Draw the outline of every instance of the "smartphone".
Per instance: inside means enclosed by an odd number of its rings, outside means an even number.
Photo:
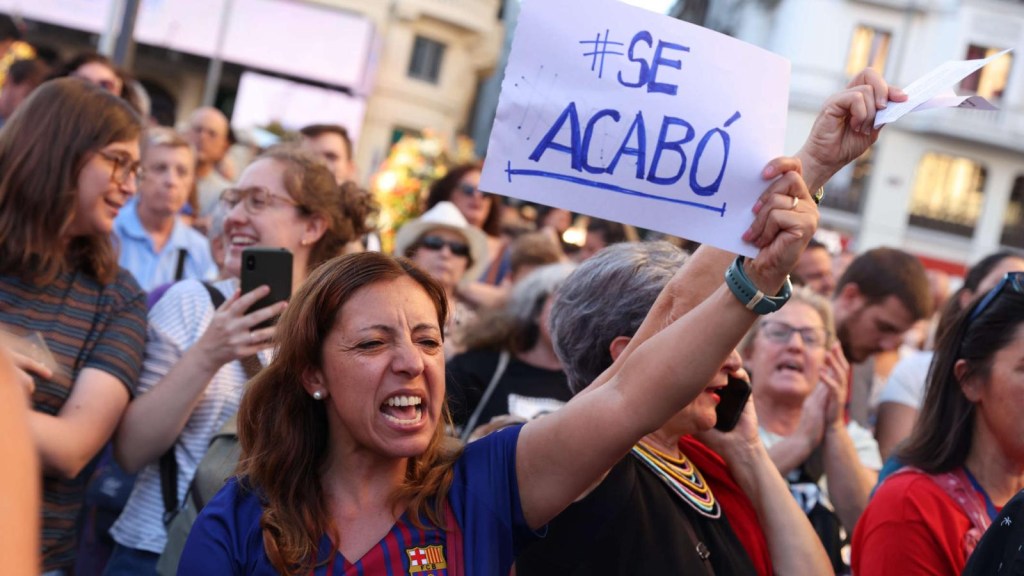
[[[751,393],[751,386],[745,379],[729,376],[727,385],[718,392],[721,401],[716,408],[717,419],[715,429],[725,432],[733,430],[737,424],[745,407]]]
[[[285,248],[245,248],[242,253],[241,286],[242,294],[247,293],[263,285],[270,286],[270,293],[256,302],[248,309],[247,313],[253,312],[260,309],[289,299],[292,289],[292,254]],[[273,325],[276,321],[276,317],[261,323],[253,328],[258,329]]]

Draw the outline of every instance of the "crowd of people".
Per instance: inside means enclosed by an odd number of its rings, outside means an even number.
[[[759,250],[754,258],[652,238],[619,223],[590,219],[580,246],[565,240],[577,216],[555,207],[525,207],[479,189],[483,161],[450,167],[425,195],[421,213],[397,229],[391,254],[383,253],[374,225],[375,201],[357,183],[348,131],[332,123],[305,126],[289,141],[249,155],[231,155],[230,119],[217,108],[198,108],[179,126],[157,126],[141,85],[103,56],[88,52],[59,65],[31,56],[11,63],[0,91],[0,385],[7,476],[3,521],[16,527],[1,547],[9,573],[54,576],[178,574],[760,574],[951,574],[984,569],[1018,542],[998,531],[1020,507],[1008,504],[1024,485],[1024,255],[1003,251],[976,262],[954,294],[914,256],[894,247],[873,247],[845,261],[817,240],[819,188],[876,141],[875,112],[907,97],[869,68],[825,102],[803,148],[766,165],[746,241]],[[257,248],[290,253],[290,297],[265,307],[253,306],[272,291],[267,285],[243,292],[245,255]],[[722,401],[738,387],[751,395],[734,405]]]

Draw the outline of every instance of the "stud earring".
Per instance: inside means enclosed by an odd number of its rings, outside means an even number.
[[[318,390],[317,390],[313,392],[312,396],[314,399],[318,401],[323,399],[324,395],[322,391]]]

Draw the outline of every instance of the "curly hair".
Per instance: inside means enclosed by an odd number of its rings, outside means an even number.
[[[277,357],[249,383],[238,412],[238,432],[242,452],[239,466],[240,486],[258,492],[264,505],[261,520],[264,547],[273,566],[282,574],[305,574],[324,559],[318,557],[319,538],[337,529],[328,512],[320,475],[328,464],[329,440],[326,405],[311,398],[303,387],[302,374],[309,369],[322,366],[322,345],[339,320],[345,305],[358,291],[377,283],[408,276],[422,287],[436,307],[439,326],[443,326],[448,313],[447,297],[438,283],[406,259],[390,257],[373,251],[336,257],[317,268],[293,297],[277,326]],[[461,453],[459,442],[445,435],[445,425],[438,426],[424,454],[408,459],[405,482],[392,496],[392,503],[408,502],[409,517],[419,524],[422,517],[439,527],[444,527],[444,510],[453,475],[453,465]],[[450,421],[446,405],[443,409],[444,421]]]
[[[318,157],[293,142],[272,147],[260,155],[257,159],[274,159],[285,166],[284,177],[285,188],[306,215],[321,215],[327,222],[326,232],[313,246],[308,267],[309,272],[330,259],[341,254],[346,244],[359,238],[369,231],[367,220],[376,209],[376,205],[371,196],[353,183],[337,184],[334,176]]]

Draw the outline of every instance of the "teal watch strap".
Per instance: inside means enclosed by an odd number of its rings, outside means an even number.
[[[779,293],[775,296],[767,296],[753,284],[743,269],[744,257],[739,255],[726,271],[725,276],[726,283],[737,298],[746,308],[760,315],[768,314],[779,310],[789,299],[792,293],[792,286],[788,275]]]

